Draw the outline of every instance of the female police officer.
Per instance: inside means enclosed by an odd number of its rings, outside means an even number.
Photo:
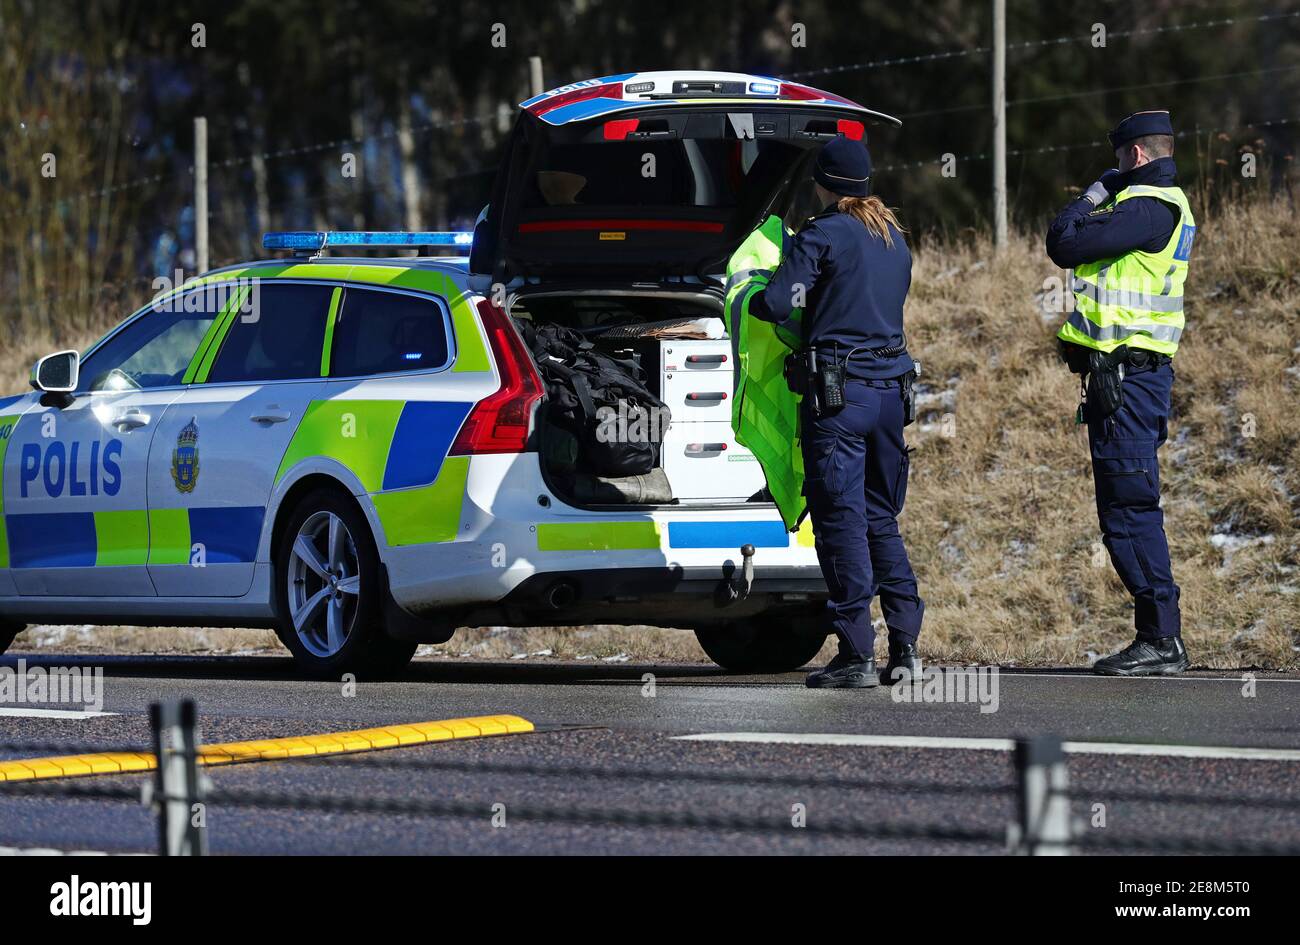
[[[806,391],[802,427],[805,485],[820,564],[829,590],[828,616],[839,641],[839,653],[826,667],[808,676],[807,685],[814,688],[860,688],[878,685],[870,602],[878,593],[889,634],[889,660],[884,675],[887,682],[902,676],[900,667],[918,676],[920,668],[915,646],[925,608],[896,522],[906,491],[909,457],[903,440],[905,386],[909,391],[914,364],[904,347],[903,308],[911,278],[911,257],[894,213],[869,191],[871,165],[869,152],[862,142],[839,136],[823,145],[813,169],[818,198],[826,206],[798,232],[764,292],[749,303],[752,315],[781,324],[802,304],[802,337],[820,367],[844,366],[844,407],[815,414]]]

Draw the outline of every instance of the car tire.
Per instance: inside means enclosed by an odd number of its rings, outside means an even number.
[[[26,628],[26,624],[15,623],[4,620],[0,620],[0,654],[5,653],[18,634]]]
[[[341,490],[321,489],[307,494],[295,505],[277,539],[274,570],[277,635],[294,656],[300,668],[313,677],[338,679],[345,673],[363,673],[370,677],[396,672],[408,663],[417,648],[413,642],[395,640],[386,635],[382,619],[384,587],[377,549],[368,522],[353,498]]]
[[[790,627],[790,622],[758,620],[695,629],[697,639],[708,657],[728,671],[739,673],[777,673],[794,671],[805,665],[815,657],[825,641],[825,634]]]

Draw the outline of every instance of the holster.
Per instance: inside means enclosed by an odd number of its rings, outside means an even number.
[[[1088,369],[1086,375],[1086,392],[1089,417],[1094,420],[1102,420],[1116,413],[1123,405],[1123,381],[1127,359],[1127,350],[1122,346],[1109,354],[1094,350],[1088,352]]]
[[[800,394],[814,417],[818,419],[838,412],[845,405],[845,369],[843,364],[837,361],[826,363],[819,362],[815,346],[811,346],[786,356],[784,364],[784,374],[790,391]]]
[[[1089,357],[1090,349],[1058,339],[1059,354],[1061,358],[1067,365],[1072,374],[1085,375],[1089,372]]]
[[[900,378],[904,410],[904,426],[912,425],[916,418],[916,401],[914,389],[914,384],[919,372],[912,370]]]

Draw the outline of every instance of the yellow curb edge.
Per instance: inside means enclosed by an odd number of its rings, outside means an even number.
[[[535,732],[533,723],[517,715],[491,715],[428,722],[402,723],[360,730],[238,742],[199,745],[197,763],[202,766],[215,766],[309,756],[354,753],[461,739]],[[0,782],[10,782],[107,774],[132,773],[157,769],[157,761],[153,753],[101,752],[86,754],[0,761]]]

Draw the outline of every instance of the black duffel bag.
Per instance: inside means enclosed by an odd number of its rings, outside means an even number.
[[[573,434],[578,444],[578,466],[582,471],[609,478],[645,475],[659,465],[661,439],[669,424],[669,408],[647,388],[645,371],[633,361],[614,358],[598,350],[577,331],[555,324],[535,325],[527,319],[518,319],[517,325],[539,368],[547,391],[547,421]]]

